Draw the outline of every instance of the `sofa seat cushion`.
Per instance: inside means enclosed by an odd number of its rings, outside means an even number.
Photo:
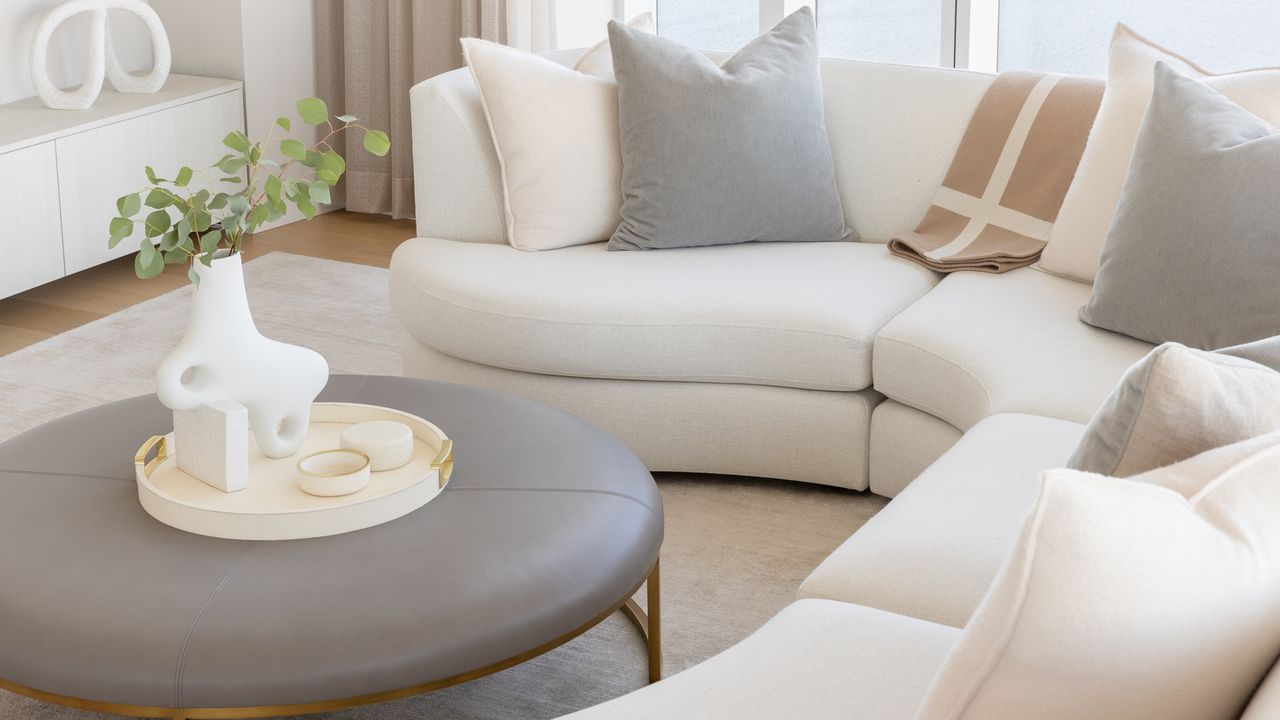
[[[617,699],[565,717],[574,720],[649,720],[655,718],[761,720],[802,717],[808,720],[911,720],[960,630],[856,605],[822,600],[803,600],[793,603],[742,642],[695,667]]]
[[[889,254],[884,245],[853,243],[767,243],[626,253],[607,252],[603,243],[529,254],[506,246],[418,238],[400,245],[391,262],[391,298],[399,322],[423,343],[445,354],[489,366],[554,375],[616,379],[737,383],[841,391],[859,390],[870,386],[872,344],[876,333],[890,318],[936,285],[936,274]]]
[[[1090,286],[1027,268],[1000,275],[961,272],[948,276],[934,290],[890,321],[877,336],[874,353],[875,389],[897,401],[930,413],[965,431],[990,414],[1025,413],[1088,422],[1127,369],[1151,349],[1151,344],[1088,326],[1077,319],[1077,310],[1089,300]]]
[[[1085,430],[1082,424],[1031,415],[1001,414],[983,420],[826,559],[801,585],[800,596],[857,603],[946,625],[962,627],[976,609],[1016,541],[1026,515],[1037,498],[1042,470],[1062,466]]]

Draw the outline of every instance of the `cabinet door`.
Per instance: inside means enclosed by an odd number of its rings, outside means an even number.
[[[58,183],[55,150],[52,141],[0,155],[0,275],[0,297],[5,297],[64,276],[63,249],[60,229]]]
[[[226,152],[220,141],[230,130],[244,130],[242,92],[236,90],[98,128],[56,140],[66,271],[72,273],[136,251],[142,236],[139,230],[111,251],[107,248],[109,222],[117,213],[115,202],[118,197],[142,189],[146,182],[144,166],[151,166],[160,177],[173,178],[182,165],[204,170]],[[221,174],[214,170],[214,181]]]

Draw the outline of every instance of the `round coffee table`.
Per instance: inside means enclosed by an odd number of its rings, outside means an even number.
[[[65,417],[0,444],[0,689],[88,710],[157,718],[244,718],[325,711],[429,692],[505,669],[555,648],[623,609],[648,639],[650,681],[660,677],[658,556],[664,530],[660,496],[649,472],[631,452],[603,431],[561,411],[519,398],[467,387],[394,377],[334,376],[319,399],[383,405],[420,415],[439,425],[454,441],[455,472],[441,496],[410,515],[370,529],[311,540],[261,542],[214,539],[178,531],[151,518],[138,504],[132,455],[147,437],[172,427],[171,415],[152,395],[124,400]],[[648,616],[631,598],[647,579]]]

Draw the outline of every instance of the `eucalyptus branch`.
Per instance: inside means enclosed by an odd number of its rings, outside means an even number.
[[[262,225],[285,215],[291,204],[308,220],[316,214],[317,206],[330,203],[331,189],[346,171],[346,162],[329,141],[339,133],[355,130],[363,132],[363,149],[381,157],[389,151],[390,141],[385,132],[365,128],[354,116],[342,115],[331,118],[324,102],[316,98],[306,98],[295,104],[299,119],[307,126],[326,126],[329,132],[309,147],[293,137],[279,141],[280,159],[266,157],[265,150],[273,145],[276,127],[290,132],[293,120],[285,116],[277,119],[262,142],[255,142],[241,131],[231,131],[221,143],[231,151],[209,166],[225,174],[217,183],[204,168],[181,167],[173,179],[159,178],[151,167],[145,167],[148,185],[117,200],[118,215],[110,220],[108,247],[115,247],[139,225],[144,229],[134,267],[139,277],[148,278],[160,274],[167,263],[189,262],[188,276],[198,284],[197,262],[209,266],[218,252],[240,253],[245,237]],[[232,193],[215,189],[221,184],[244,184]],[[204,186],[196,190],[190,183],[197,173]],[[308,169],[294,177],[288,176],[297,164]]]

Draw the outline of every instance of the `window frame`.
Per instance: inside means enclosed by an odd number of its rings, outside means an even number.
[[[939,0],[942,37],[939,66],[995,73],[998,65],[999,0]],[[819,3],[833,0],[757,0],[759,4],[760,32],[764,32],[773,27],[787,15],[803,6],[809,6],[817,12]],[[613,17],[622,21],[647,11],[657,13],[657,0],[613,0]]]

